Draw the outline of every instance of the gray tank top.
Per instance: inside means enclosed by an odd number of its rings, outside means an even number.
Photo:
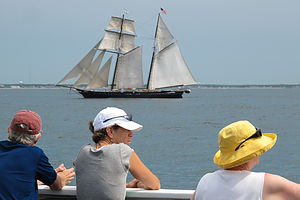
[[[89,144],[82,147],[74,163],[76,175],[77,195],[77,200],[90,200],[94,199],[109,200],[124,200],[126,195],[126,181],[129,168],[129,160],[133,151],[128,145],[122,143],[118,144],[107,145],[95,150],[94,146]]]

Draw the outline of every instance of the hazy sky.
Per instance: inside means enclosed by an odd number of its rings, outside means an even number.
[[[121,16],[124,8],[128,9],[127,18],[135,19],[138,43],[145,42],[143,50],[146,55],[143,57],[145,78],[149,69],[153,35],[157,17],[160,7],[164,7],[168,14],[162,16],[169,29],[177,40],[187,63],[197,82],[204,84],[279,84],[284,83],[291,84],[300,82],[300,0],[294,0],[155,0],[16,0],[0,0],[0,83],[16,83],[20,81],[27,83],[57,83],[95,44],[104,34],[104,30],[108,23],[110,16]]]

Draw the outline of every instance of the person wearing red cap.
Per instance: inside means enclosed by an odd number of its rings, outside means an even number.
[[[35,112],[28,110],[21,110],[15,114],[8,129],[8,140],[0,141],[0,199],[38,199],[38,193],[37,180],[49,186],[52,190],[61,190],[65,185],[70,183],[75,177],[74,168],[66,169],[62,163],[57,169],[53,168],[49,162],[47,157],[42,150],[34,145],[41,136],[42,130],[42,122],[40,116]]]

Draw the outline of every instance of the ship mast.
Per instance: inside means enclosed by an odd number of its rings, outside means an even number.
[[[124,17],[125,17],[123,13],[122,17],[121,26],[119,36],[119,45],[118,49],[116,62],[114,72],[113,78],[111,86],[111,90],[113,90],[114,86],[116,85],[115,82],[115,78],[117,69],[117,65],[119,57],[121,51],[120,48],[120,43],[121,45],[120,41],[122,36],[123,27]]]
[[[160,16],[160,12],[158,15],[156,27],[154,39],[153,46],[153,52],[151,62],[149,73],[147,84],[147,87],[145,88],[149,89],[150,77],[151,77],[153,62],[156,50],[156,45],[157,33],[158,25]]]

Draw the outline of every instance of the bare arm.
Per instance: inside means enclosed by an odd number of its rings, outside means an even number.
[[[195,200],[196,191],[195,191],[190,199],[191,200]]]
[[[300,185],[298,184],[288,180],[280,176],[267,173],[265,173],[263,192],[263,199],[266,200],[284,200],[288,199],[291,200],[300,200]]]
[[[139,181],[140,180],[134,179],[128,183],[126,183],[126,188],[137,188],[138,187],[137,184]]]
[[[65,169],[67,170],[57,172],[57,177],[55,181],[50,187],[52,190],[61,190],[64,186],[68,184],[73,180],[75,175],[74,168],[69,168],[71,169]]]
[[[65,170],[66,170],[66,169],[63,163],[60,165],[59,164],[59,168],[58,166],[55,170],[56,173],[61,172]],[[38,180],[37,179],[37,184],[40,185],[44,185],[44,183],[42,181]]]
[[[66,169],[63,163],[61,164],[55,169],[56,173],[61,172],[65,170],[66,170]]]
[[[160,189],[160,182],[158,178],[147,168],[139,158],[135,152],[133,152],[130,158],[129,163],[129,169],[131,173],[136,179],[135,179],[128,184],[130,184],[131,183],[137,187],[146,189],[150,189],[155,190]],[[127,184],[127,186],[131,186],[129,185]]]

